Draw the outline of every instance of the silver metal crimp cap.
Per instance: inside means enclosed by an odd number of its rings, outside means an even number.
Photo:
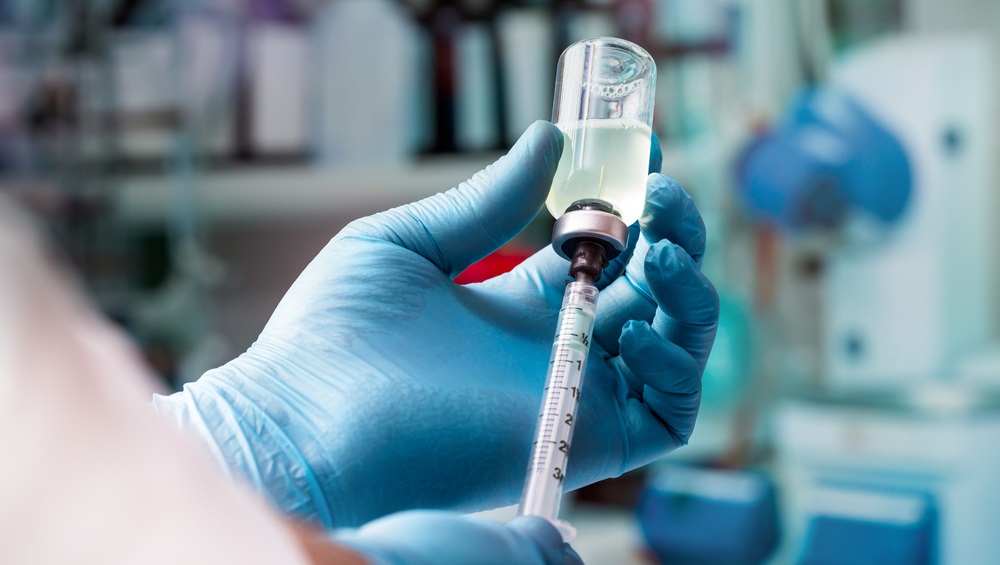
[[[604,248],[607,260],[612,260],[622,253],[626,247],[628,239],[628,227],[614,211],[611,205],[601,200],[577,200],[555,223],[552,235],[552,246],[558,254],[567,260],[571,260],[577,244],[582,241],[596,242]]]

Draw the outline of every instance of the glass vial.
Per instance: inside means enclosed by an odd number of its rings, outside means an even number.
[[[563,131],[565,146],[546,203],[551,214],[558,218],[580,201],[596,201],[609,206],[627,225],[636,222],[643,210],[650,149],[656,69],[652,57],[639,46],[621,39],[603,37],[576,42],[563,52],[558,63],[552,121]]]

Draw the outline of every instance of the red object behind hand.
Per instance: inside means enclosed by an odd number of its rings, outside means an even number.
[[[455,278],[454,281],[459,284],[467,284],[481,282],[510,271],[538,250],[516,246],[504,246],[481,260],[473,264]]]

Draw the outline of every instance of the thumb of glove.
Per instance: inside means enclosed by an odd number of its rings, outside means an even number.
[[[509,153],[456,188],[355,222],[349,228],[355,232],[385,240],[415,252],[430,261],[450,277],[456,276],[473,263],[493,252],[520,232],[540,210],[551,184],[563,147],[563,135],[552,123],[538,120],[528,128]]]

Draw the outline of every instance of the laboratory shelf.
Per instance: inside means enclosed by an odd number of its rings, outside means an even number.
[[[191,188],[196,213],[201,221],[226,225],[328,218],[351,219],[410,202],[448,189],[467,179],[499,158],[502,153],[478,153],[470,155],[423,157],[412,161],[392,164],[327,167],[298,164],[236,165],[197,172]],[[163,222],[174,199],[175,177],[165,173],[128,175],[118,179],[115,202],[115,209],[118,219],[129,224],[155,224]],[[663,148],[667,172],[684,184],[691,175],[691,151],[677,144]]]
[[[237,167],[197,173],[191,186],[192,199],[198,219],[216,224],[251,223],[329,217],[361,216],[419,199],[448,189],[467,179],[498,158],[500,154],[479,154],[472,156],[424,158],[413,162],[378,166],[361,166],[330,168],[302,165],[266,165]],[[176,178],[165,173],[158,175],[128,176],[121,178],[116,193],[115,208],[118,218],[126,223],[151,224],[163,222],[175,197]]]

